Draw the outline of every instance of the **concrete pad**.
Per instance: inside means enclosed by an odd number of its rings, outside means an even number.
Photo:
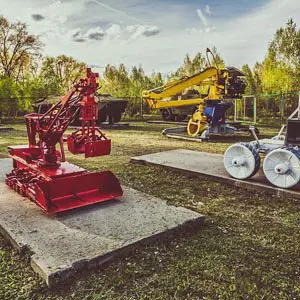
[[[223,162],[223,155],[180,149],[170,151],[162,152],[146,155],[131,158],[131,162],[143,164],[148,164],[163,166],[175,170],[185,172],[185,173],[203,176],[210,179],[240,187],[245,189],[259,192],[259,191],[280,197],[288,197],[296,199],[300,199],[300,183],[292,189],[281,189],[271,185],[265,177],[262,170],[261,170],[253,177],[245,181],[235,179],[229,176],[224,167]]]
[[[32,268],[41,275],[50,286],[60,283],[82,270],[86,270],[112,261],[117,257],[127,254],[132,248],[141,244],[151,242],[153,238],[159,238],[173,230],[197,230],[203,225],[204,217],[197,213],[180,207],[168,206],[165,201],[123,186],[125,196],[119,199],[79,209],[52,217],[47,216],[33,203],[8,188],[4,183],[5,175],[11,168],[12,163],[10,159],[0,159],[0,231],[9,238],[17,249],[30,252]]]
[[[3,132],[13,131],[14,129],[10,127],[2,127],[0,124],[0,133]]]
[[[130,123],[128,122],[122,122],[110,124],[109,122],[103,122],[105,123],[101,123],[101,125],[97,127],[101,130],[102,129],[125,129],[130,127]],[[81,126],[70,126],[67,128],[74,130],[81,129]]]

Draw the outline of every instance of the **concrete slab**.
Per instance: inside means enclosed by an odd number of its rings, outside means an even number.
[[[131,162],[143,164],[149,164],[163,166],[168,168],[186,173],[200,176],[204,176],[220,182],[223,182],[249,190],[259,191],[280,197],[288,197],[296,199],[300,199],[300,183],[294,189],[281,189],[273,186],[267,181],[261,169],[253,178],[246,181],[238,180],[230,177],[227,173],[223,165],[223,155],[203,152],[179,149],[175,150],[145,155],[131,158]]]
[[[101,123],[101,126],[97,127],[101,130],[102,129],[125,129],[131,126],[129,122],[123,122],[115,123],[111,124],[107,122]],[[67,128],[75,130],[77,129],[81,129],[81,126],[70,126]]]
[[[101,124],[100,128],[105,129],[122,129],[130,127],[130,126],[129,122],[122,122],[111,124],[109,122],[105,122]]]
[[[2,127],[0,124],[0,133],[3,132],[13,131],[14,129],[10,127]]]
[[[125,196],[120,199],[76,210],[53,217],[46,216],[36,205],[8,188],[4,183],[5,175],[11,168],[12,163],[10,159],[0,159],[0,231],[9,238],[17,249],[29,251],[31,255],[31,262],[33,269],[41,275],[50,286],[61,283],[80,271],[96,267],[112,261],[117,257],[127,254],[132,248],[144,243],[149,243],[155,238],[160,238],[164,233],[164,238],[171,230],[197,230],[203,225],[204,217],[197,213],[180,207],[168,206],[165,201],[123,186]]]

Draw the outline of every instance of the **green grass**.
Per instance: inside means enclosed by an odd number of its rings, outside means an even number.
[[[181,174],[158,167],[129,164],[130,156],[181,148],[221,153],[238,138],[232,139],[218,138],[217,141],[199,144],[169,140],[160,135],[160,130],[165,126],[145,125],[136,122],[129,130],[106,131],[113,141],[112,156],[85,160],[80,156],[67,155],[70,161],[91,170],[100,170],[109,169],[116,173],[123,184],[167,200],[170,204],[183,206],[207,215],[204,229],[197,233],[182,233],[137,249],[130,255],[100,270],[78,276],[76,281],[50,291],[29,267],[27,255],[22,256],[14,251],[8,242],[0,237],[0,299],[227,299],[300,299],[300,213],[299,204],[291,199],[280,199],[262,194],[250,193],[222,184]],[[8,133],[0,135],[0,155],[5,156],[7,152],[6,147],[11,144],[26,143],[26,135],[21,125],[16,125],[15,133]],[[274,134],[272,130],[262,132],[267,136]],[[242,140],[250,139],[243,135]]]

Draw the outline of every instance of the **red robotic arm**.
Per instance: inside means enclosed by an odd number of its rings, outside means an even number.
[[[64,154],[62,138],[64,133],[76,115],[80,110],[80,119],[82,122],[82,128],[76,131],[67,138],[67,143],[69,151],[74,154],[85,153],[85,157],[91,157],[110,154],[111,142],[96,126],[96,122],[98,118],[98,111],[94,96],[98,87],[97,79],[98,74],[93,72],[88,68],[86,78],[81,80],[73,86],[69,93],[63,97],[60,101],[44,114],[30,114],[25,116],[27,124],[27,128],[29,143],[30,147],[40,146],[42,156],[39,162],[41,165],[54,167],[59,164],[59,160],[64,161]],[[56,149],[57,143],[60,143],[60,154]],[[36,140],[36,135],[38,135],[39,141]]]

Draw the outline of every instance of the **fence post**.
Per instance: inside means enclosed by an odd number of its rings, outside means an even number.
[[[256,116],[257,112],[257,101],[256,96],[253,97],[254,105],[254,112],[253,110],[254,116],[254,124],[258,123],[257,122],[257,114]]]
[[[246,97],[243,97],[244,99],[243,98],[244,102],[244,122],[246,119]]]
[[[267,96],[266,101],[266,111],[267,121],[267,125],[269,125],[269,100]]]
[[[284,114],[284,99],[282,93],[280,95],[280,119],[281,125],[283,124]]]
[[[298,107],[298,119],[300,119],[300,92],[299,90],[299,94]]]
[[[237,99],[234,99],[234,122],[236,122],[237,118],[236,119],[237,109]]]
[[[143,117],[144,103],[143,98],[139,98],[141,99],[141,110],[140,115],[141,117],[140,116],[141,121],[143,121]]]

